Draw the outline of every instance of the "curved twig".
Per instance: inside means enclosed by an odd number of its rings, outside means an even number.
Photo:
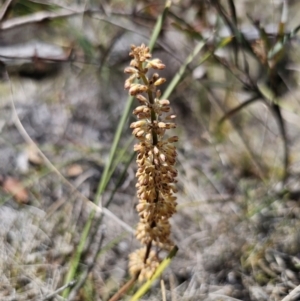
[[[248,100],[239,105],[228,112],[221,118],[218,124],[221,126],[223,122],[227,119],[232,117],[235,114],[245,107],[256,101],[258,101],[260,100],[258,96],[256,95],[255,95]]]

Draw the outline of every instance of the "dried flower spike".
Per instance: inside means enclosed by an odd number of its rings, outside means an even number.
[[[137,277],[141,281],[146,280],[152,277],[160,262],[158,255],[159,250],[170,250],[173,246],[170,236],[171,230],[169,219],[176,211],[176,198],[173,194],[177,191],[174,185],[176,182],[177,172],[174,166],[176,159],[176,147],[171,143],[178,142],[178,136],[173,136],[168,138],[164,137],[167,130],[177,127],[174,122],[175,114],[166,114],[171,110],[169,100],[165,99],[160,99],[161,93],[157,88],[161,84],[165,83],[166,79],[160,77],[158,73],[154,73],[150,78],[147,76],[149,69],[162,70],[166,66],[158,59],[151,59],[150,49],[143,44],[140,46],[131,46],[131,51],[129,54],[132,59],[130,66],[125,69],[125,73],[131,75],[125,82],[125,89],[129,89],[129,94],[135,96],[140,104],[133,112],[138,121],[132,123],[130,127],[133,129],[133,134],[140,142],[133,147],[137,154],[137,161],[138,169],[136,174],[137,180],[136,188],[139,201],[137,208],[140,219],[137,227],[136,238],[145,246],[129,255],[129,270],[132,275]]]

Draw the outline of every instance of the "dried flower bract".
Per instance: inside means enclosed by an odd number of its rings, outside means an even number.
[[[178,141],[178,136],[164,137],[167,130],[177,127],[174,122],[175,114],[165,114],[170,112],[170,102],[166,99],[160,99],[161,93],[157,88],[167,80],[160,77],[158,73],[154,73],[149,79],[147,75],[150,69],[161,70],[166,66],[158,59],[151,59],[150,49],[143,44],[140,46],[131,46],[131,51],[129,54],[132,59],[130,66],[125,69],[125,73],[129,74],[129,78],[125,81],[125,89],[129,89],[129,94],[135,96],[140,105],[134,109],[133,114],[137,117],[138,121],[132,123],[130,127],[133,129],[133,134],[140,142],[133,147],[137,154],[137,161],[138,169],[136,174],[137,180],[136,188],[139,201],[137,208],[140,219],[139,223],[137,227],[136,238],[145,246],[130,255],[129,259],[129,269],[130,273],[141,281],[151,278],[160,262],[158,255],[159,250],[170,250],[173,246],[170,236],[171,229],[169,219],[176,211],[176,198],[173,194],[177,191],[174,185],[176,182],[177,171],[174,167],[176,160],[176,149],[173,143]]]

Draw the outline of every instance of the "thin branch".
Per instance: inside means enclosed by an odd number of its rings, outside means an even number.
[[[139,276],[139,273],[137,273],[137,274],[122,286],[119,290],[113,297],[108,300],[110,301],[116,301],[120,299],[134,284],[137,280]]]
[[[220,125],[227,119],[232,117],[235,114],[242,109],[247,106],[254,102],[259,100],[259,97],[256,95],[255,95],[248,100],[239,105],[228,112],[220,119],[219,124]]]
[[[76,280],[75,279],[71,281],[65,285],[61,287],[52,293],[43,298],[42,301],[50,300],[52,298],[56,295],[63,291],[67,288],[71,287],[78,281]]]

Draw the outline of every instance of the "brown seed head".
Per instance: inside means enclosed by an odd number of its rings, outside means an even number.
[[[133,253],[129,257],[129,270],[132,275],[139,273],[139,280],[149,279],[155,271],[159,263],[159,259],[157,253],[150,249],[152,245],[156,245],[156,250],[170,250],[173,244],[170,238],[171,230],[169,219],[176,211],[176,198],[174,194],[177,190],[173,183],[176,183],[177,171],[174,166],[176,161],[176,147],[171,143],[178,142],[178,136],[172,136],[166,139],[164,136],[168,130],[176,127],[175,122],[168,122],[174,120],[176,116],[173,114],[166,115],[165,113],[170,111],[170,101],[166,99],[160,99],[161,93],[156,87],[165,83],[166,79],[160,77],[158,73],[154,73],[150,78],[147,77],[148,69],[153,69],[162,70],[166,66],[158,59],[151,59],[150,49],[143,44],[140,46],[131,46],[130,56],[133,58],[129,67],[125,68],[125,73],[131,75],[125,82],[125,88],[129,90],[129,94],[135,96],[140,104],[133,110],[133,114],[138,117],[138,121],[131,123],[130,128],[133,128],[133,134],[140,142],[133,147],[137,154],[137,161],[138,168],[136,173],[137,181],[136,185],[139,202],[137,209],[140,219],[136,232],[136,238],[146,247]],[[144,257],[148,254],[147,258]]]

